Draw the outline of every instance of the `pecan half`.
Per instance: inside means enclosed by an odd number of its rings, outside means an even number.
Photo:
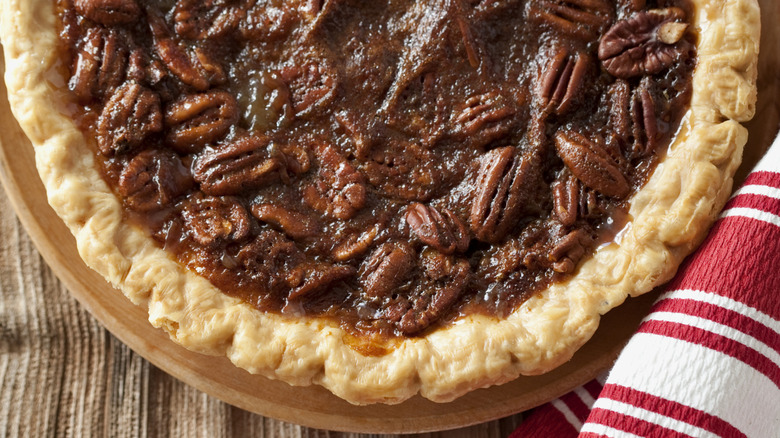
[[[356,269],[350,266],[344,265],[333,265],[325,263],[315,263],[306,267],[302,273],[302,277],[299,285],[292,290],[288,296],[288,301],[299,300],[304,297],[323,292],[329,286],[338,281],[346,279],[355,275]]]
[[[438,320],[452,308],[465,290],[470,278],[470,266],[466,260],[457,259],[439,254],[424,255],[424,265],[426,269],[426,275],[432,283],[427,290],[410,304],[409,309],[404,312],[396,325],[399,331],[407,336],[418,334]]]
[[[611,131],[619,140],[622,146],[627,145],[632,134],[631,127],[632,117],[630,107],[632,98],[630,87],[627,81],[619,79],[607,89],[606,103],[609,107],[610,112],[609,115],[608,126]]]
[[[634,142],[632,155],[639,158],[648,156],[653,153],[658,143],[659,133],[655,102],[649,90],[649,78],[645,78],[634,92],[632,99],[630,108],[633,125],[633,132]]]
[[[166,108],[165,123],[168,128],[165,140],[172,148],[181,153],[192,153],[198,151],[208,144],[216,141],[225,136],[238,119],[238,108],[235,98],[227,92],[214,90],[209,92],[184,96]]]
[[[584,52],[572,53],[566,48],[560,47],[556,51],[541,74],[537,94],[542,106],[547,112],[560,115],[565,113],[571,108],[574,101],[580,97],[579,93],[591,64],[591,58]]]
[[[124,84],[116,89],[104,107],[98,121],[97,138],[99,150],[103,155],[111,156],[129,151],[139,145],[150,135],[162,131],[162,113],[160,107],[160,99],[157,94],[133,81]]]
[[[136,0],[74,0],[73,6],[79,14],[91,20],[104,25],[110,26],[133,23],[140,17],[141,10]]]
[[[286,234],[295,239],[301,239],[313,236],[319,231],[319,226],[315,220],[309,216],[283,207],[270,204],[256,204],[251,207],[252,214],[259,220],[280,229]]]
[[[475,184],[476,189],[470,213],[470,225],[476,236],[480,240],[488,242],[495,242],[504,238],[521,217],[529,199],[528,192],[532,191],[530,186],[533,182],[533,166],[529,158],[516,156],[516,151],[514,147],[503,147],[491,151],[481,157],[479,173]]]
[[[171,205],[177,197],[183,194],[192,187],[193,182],[188,170],[184,167],[180,159],[175,154],[154,150],[147,150],[139,154],[129,161],[120,174],[118,185],[120,195],[125,199],[125,203],[132,209],[145,212],[162,209]]]
[[[279,179],[285,168],[286,160],[281,152],[272,157],[268,151],[269,139],[264,136],[248,136],[236,141],[207,151],[197,157],[193,164],[193,173],[195,180],[199,182],[203,191],[211,195],[234,195],[245,191],[262,187]]]
[[[432,198],[441,181],[441,171],[430,164],[435,159],[433,153],[420,145],[396,139],[379,144],[371,151],[370,159],[363,163],[361,168],[371,184],[387,197],[411,201],[423,202]]]
[[[418,238],[424,243],[445,254],[461,253],[467,251],[470,241],[470,235],[465,225],[450,209],[442,209],[440,213],[437,208],[418,203],[411,203],[407,209],[405,216],[405,220]]]
[[[448,110],[443,97],[437,89],[437,75],[433,72],[424,72],[417,78],[407,81],[405,87],[396,89],[386,100],[383,105],[382,111],[387,117],[387,123],[392,127],[400,131],[420,138],[423,145],[430,148],[445,135],[449,123],[448,116]]]
[[[240,31],[243,38],[250,41],[263,41],[272,42],[282,39],[290,33],[296,24],[298,17],[294,7],[288,2],[277,2],[257,1],[247,11],[239,26]]]
[[[192,40],[201,39],[214,39],[230,35],[237,29],[247,11],[240,5],[227,3],[223,0],[179,0],[175,6],[173,15],[176,33],[181,36]]]
[[[415,252],[407,243],[392,243],[388,242],[376,249],[360,267],[360,277],[367,296],[371,299],[380,299],[392,294],[395,289],[406,281],[408,275],[415,265]]]
[[[249,234],[251,227],[250,217],[246,210],[237,199],[230,197],[221,197],[202,196],[189,198],[182,208],[182,215],[185,225],[194,241],[206,247],[213,247],[221,244],[245,239]]]
[[[362,233],[350,235],[335,247],[332,251],[333,258],[337,261],[344,261],[349,260],[367,251],[374,241],[381,229],[380,224],[375,224],[372,228]]]
[[[201,47],[196,47],[191,50],[174,39],[163,17],[157,11],[151,11],[147,15],[154,41],[155,50],[169,71],[185,84],[190,86],[199,91],[205,91],[213,85],[219,85],[225,82],[227,78],[221,65],[217,62]]]
[[[527,7],[527,17],[532,22],[555,29],[569,35],[588,40],[594,39],[613,21],[614,7],[608,0],[532,0]]]
[[[516,112],[510,101],[497,91],[491,91],[486,93],[475,95],[468,98],[453,118],[452,124],[454,137],[460,139],[468,138],[470,142],[481,148],[510,134],[515,125],[514,116]]]
[[[304,116],[319,108],[326,106],[335,99],[338,89],[338,81],[335,69],[324,60],[320,59],[293,64],[282,69],[280,75],[290,90],[293,107],[297,116]]]
[[[630,186],[617,161],[609,153],[604,146],[576,132],[559,131],[555,136],[555,144],[557,153],[574,175],[587,186],[607,196],[619,198],[624,198],[630,191]]]
[[[246,271],[253,273],[255,277],[259,277],[266,285],[269,291],[279,291],[285,288],[289,287],[287,278],[295,268],[305,260],[305,255],[298,249],[296,245],[282,234],[273,230],[264,230],[251,242],[242,246],[236,256],[237,260]]]
[[[366,189],[363,175],[359,172],[345,159],[339,153],[334,147],[326,144],[317,144],[316,151],[319,163],[318,178],[304,188],[303,195],[305,202],[313,208],[330,216],[344,220],[352,218],[356,213],[364,207],[366,200]]]
[[[78,49],[71,78],[69,84],[70,89],[74,92],[79,102],[83,104],[89,103],[95,98],[102,98],[124,82],[128,58],[128,53],[120,39],[118,32],[97,27],[88,29]]]
[[[586,187],[568,170],[564,170],[559,177],[553,184],[552,188],[553,192],[553,211],[562,225],[567,226],[573,226],[578,217],[588,218],[600,215],[604,213],[604,207],[602,202],[594,191]]]
[[[679,22],[685,19],[685,14],[680,8],[673,8],[651,10],[639,12],[617,23],[603,36],[599,45],[598,55],[605,69],[614,76],[625,79],[641,75],[656,74],[684,58],[688,53],[681,42],[689,25]]]
[[[592,237],[582,229],[577,229],[567,234],[556,242],[549,254],[548,258],[552,265],[553,270],[559,273],[572,273],[580,259],[584,256],[587,249],[589,248],[593,241]]]
[[[265,132],[288,125],[295,117],[290,99],[290,93],[286,85],[276,72],[255,70],[238,75],[239,78],[243,77],[246,82],[238,86],[244,91],[238,94],[238,102],[243,112],[242,125],[251,131]]]

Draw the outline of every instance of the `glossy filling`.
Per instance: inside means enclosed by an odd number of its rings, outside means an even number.
[[[626,219],[627,201],[643,184],[668,146],[689,104],[696,37],[687,24],[692,11],[687,0],[276,0],[185,0],[161,2],[138,0],[61,0],[62,40],[71,70],[70,89],[80,109],[76,118],[92,143],[105,179],[123,201],[127,217],[147,229],[159,245],[228,294],[266,311],[334,318],[352,333],[415,337],[467,313],[506,316],[532,294],[569,277],[598,244],[609,241]]]

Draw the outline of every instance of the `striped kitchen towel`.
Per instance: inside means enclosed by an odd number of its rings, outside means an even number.
[[[759,437],[780,438],[780,143],[779,139],[730,201],[702,247],[686,262],[623,351],[607,378],[599,378],[533,411],[510,437],[649,437]]]

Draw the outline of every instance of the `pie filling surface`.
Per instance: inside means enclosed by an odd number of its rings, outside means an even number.
[[[674,136],[690,101],[696,35],[688,25],[692,12],[688,0],[290,0],[180,1],[108,0],[60,0],[61,39],[78,123],[90,141],[104,178],[122,200],[126,218],[147,230],[159,245],[225,292],[265,311],[332,318],[352,333],[415,337],[466,314],[507,315],[535,293],[575,273],[579,262],[600,245],[610,243],[627,219],[628,199],[644,184]]]

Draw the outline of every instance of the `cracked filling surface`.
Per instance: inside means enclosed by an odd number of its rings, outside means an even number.
[[[79,124],[91,139],[104,178],[122,199],[127,217],[147,230],[159,245],[225,292],[265,311],[334,318],[349,332],[415,337],[468,313],[505,317],[531,295],[576,273],[577,265],[599,245],[610,241],[626,220],[628,199],[644,184],[673,137],[690,100],[696,34],[688,26],[691,10],[688,0],[376,0],[207,0],[203,1],[61,0],[62,37]]]

